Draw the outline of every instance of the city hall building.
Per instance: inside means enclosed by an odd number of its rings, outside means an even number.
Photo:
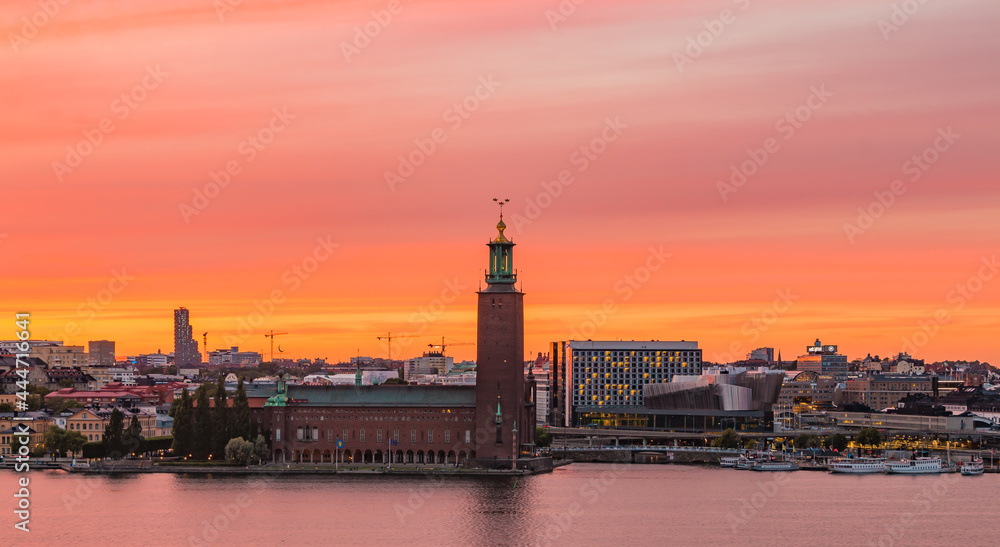
[[[513,266],[513,242],[505,236],[502,209],[496,237],[488,241],[489,263],[485,278],[487,286],[478,293],[477,354],[477,381],[475,386],[408,386],[400,385],[308,386],[288,385],[280,378],[275,392],[261,408],[253,409],[253,420],[270,438],[272,460],[276,462],[422,464],[452,464],[486,466],[506,466],[532,448],[535,426],[534,377],[524,375],[523,293],[515,288],[516,272]]]

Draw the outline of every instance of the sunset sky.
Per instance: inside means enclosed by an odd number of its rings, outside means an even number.
[[[5,2],[0,12],[6,42],[0,49],[0,155],[5,213],[0,219],[0,303],[14,337],[13,312],[31,311],[34,336],[85,345],[88,340],[115,339],[119,356],[173,350],[173,308],[189,308],[197,340],[208,330],[209,345],[267,352],[266,330],[282,330],[283,357],[343,359],[357,354],[387,356],[376,335],[410,333],[411,339],[393,344],[393,357],[416,357],[435,338],[474,343],[476,297],[498,213],[493,197],[511,199],[504,212],[525,297],[525,352],[532,356],[553,341],[572,338],[698,340],[707,361],[741,358],[755,347],[772,346],[793,359],[818,337],[852,358],[910,350],[918,359],[981,359],[998,365],[1000,192],[995,164],[1000,143],[1000,2],[955,0],[928,2],[909,14],[882,0],[597,1],[415,2],[208,0],[52,1],[54,16],[34,2]],[[457,345],[447,351],[458,359],[474,359],[475,345]]]

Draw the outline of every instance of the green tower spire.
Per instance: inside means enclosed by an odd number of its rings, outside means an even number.
[[[498,203],[500,207],[500,219],[497,225],[498,235],[488,243],[490,250],[490,256],[489,269],[486,273],[486,280],[489,285],[495,285],[499,284],[512,286],[516,281],[516,271],[513,267],[513,248],[515,244],[504,235],[506,225],[503,221],[502,207],[510,200],[494,198],[494,202]]]

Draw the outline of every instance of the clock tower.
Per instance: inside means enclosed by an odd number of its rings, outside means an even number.
[[[510,460],[516,457],[522,444],[530,443],[534,430],[533,415],[529,425],[525,406],[524,349],[523,293],[515,288],[517,272],[513,265],[513,242],[505,236],[502,208],[507,201],[494,199],[501,207],[500,219],[496,227],[499,233],[489,241],[489,266],[485,273],[486,288],[478,292],[476,409],[476,460]]]

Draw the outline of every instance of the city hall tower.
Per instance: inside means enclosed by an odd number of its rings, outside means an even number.
[[[503,220],[502,207],[507,200],[496,200],[501,208],[496,237],[489,241],[489,266],[485,273],[486,288],[478,293],[476,409],[476,458],[480,460],[511,460],[524,444],[531,444],[534,434],[535,416],[528,416],[525,397],[523,293],[515,288],[517,272],[513,265],[513,248],[515,244],[503,234],[506,226]]]

